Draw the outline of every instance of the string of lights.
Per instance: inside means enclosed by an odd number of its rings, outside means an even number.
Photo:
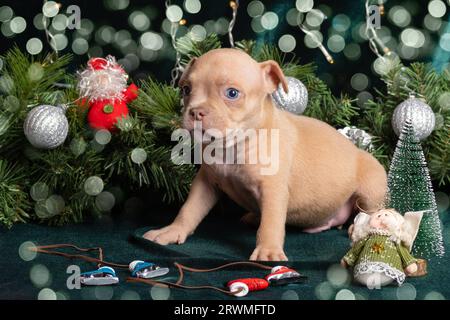
[[[232,9],[232,18],[229,24],[228,29],[228,34],[230,46],[233,48],[235,47],[233,34],[232,32],[236,22],[238,9],[239,7],[239,0],[231,0],[229,4]]]
[[[366,0],[365,2],[366,22],[365,34],[368,39],[369,43],[369,47],[379,58],[383,58],[383,54],[382,56],[377,48],[380,47],[385,55],[390,53],[390,49],[386,46],[385,46],[383,42],[379,37],[373,25],[370,21],[371,9],[370,0]],[[381,14],[381,9],[379,8],[380,16]],[[383,13],[384,11],[384,5],[383,7]]]

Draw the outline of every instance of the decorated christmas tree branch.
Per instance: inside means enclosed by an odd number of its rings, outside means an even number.
[[[422,130],[431,125],[426,122],[436,118],[434,128],[422,142],[426,159],[430,164],[430,173],[433,180],[440,185],[448,184],[450,180],[450,168],[448,162],[450,157],[449,128],[450,106],[450,78],[447,73],[438,74],[429,64],[421,63],[413,63],[407,67],[401,64],[399,60],[385,57],[387,63],[391,63],[390,70],[381,78],[386,84],[386,90],[376,90],[376,97],[365,104],[363,113],[358,122],[360,127],[373,134],[373,143],[376,147],[374,154],[387,168],[393,154],[398,137],[393,128],[392,118],[396,109],[402,102],[407,101],[410,95],[414,94],[417,104],[411,112],[421,123]],[[428,112],[420,106],[425,102],[430,108]],[[434,114],[433,119],[423,117],[429,117],[431,110]]]
[[[11,227],[13,223],[20,222],[25,222],[29,215],[27,212],[31,206],[27,194],[25,190],[27,185],[27,173],[24,168],[16,164],[12,165],[5,160],[0,159],[0,223],[8,227]]]

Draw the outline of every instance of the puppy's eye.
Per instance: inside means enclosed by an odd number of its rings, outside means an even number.
[[[182,94],[183,96],[187,96],[191,93],[191,89],[190,87],[186,85],[187,86],[183,86],[181,89]]]
[[[239,98],[240,93],[239,90],[238,90],[234,88],[229,88],[225,90],[225,95],[228,99],[235,100],[238,98]]]

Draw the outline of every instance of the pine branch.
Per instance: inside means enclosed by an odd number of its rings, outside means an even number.
[[[181,63],[184,65],[188,64],[191,59],[195,57],[198,57],[206,53],[211,50],[216,49],[221,47],[221,43],[217,35],[218,34],[210,34],[202,41],[196,41],[191,38],[189,34],[185,35],[177,40],[177,49],[182,55],[181,59]]]
[[[27,174],[24,168],[16,164],[12,165],[7,162],[7,161],[0,159],[0,224],[10,227],[17,222],[25,222],[29,217],[27,212],[31,207],[28,195],[24,190],[24,189],[28,184]]]
[[[180,127],[180,112],[181,110],[179,90],[165,84],[161,84],[150,78],[145,81],[142,81],[139,95],[137,99],[133,102],[132,106],[144,117],[151,120],[151,125],[158,129],[163,129],[167,132],[170,132]]]

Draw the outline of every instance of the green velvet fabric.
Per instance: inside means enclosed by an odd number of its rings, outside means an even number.
[[[175,261],[197,268],[209,268],[233,261],[246,260],[254,249],[256,229],[241,224],[237,216],[210,215],[184,245],[159,246],[142,238],[144,232],[165,222],[174,215],[175,211],[164,221],[150,221],[136,222],[133,217],[126,219],[117,219],[107,216],[99,220],[76,225],[53,227],[31,224],[16,225],[10,230],[0,229],[0,299],[36,299],[41,289],[45,287],[69,299],[120,299],[126,297],[145,299],[164,297],[171,299],[238,299],[210,290],[192,290],[170,289],[170,292],[154,290],[145,284],[124,282],[129,273],[125,270],[115,269],[122,282],[110,288],[83,287],[79,290],[69,290],[66,285],[67,276],[66,268],[73,263],[81,267],[82,272],[94,269],[95,265],[79,260],[71,260],[61,257],[39,254],[32,261],[24,261],[19,254],[19,246],[26,241],[32,241],[37,244],[71,243],[83,247],[100,246],[104,248],[106,260],[126,264],[135,259],[150,261],[171,268],[171,272],[162,279],[174,282],[178,275],[173,265]],[[354,294],[356,298],[373,299],[393,299],[413,297],[423,299],[432,291],[437,292],[450,300],[450,265],[449,252],[444,258],[429,262],[429,275],[421,278],[407,278],[405,285],[400,288],[393,286],[370,290],[345,280],[345,274],[337,265],[349,248],[349,241],[346,230],[335,229],[317,234],[305,234],[294,228],[287,228],[285,249],[290,261],[286,264],[294,268],[308,277],[305,283],[274,287],[270,287],[266,290],[252,293],[242,299],[335,299],[336,295],[344,297]],[[230,269],[208,273],[185,273],[185,283],[189,285],[210,285],[222,287],[229,280],[248,277],[263,277],[267,271],[245,267]],[[41,284],[32,283],[30,275],[41,269],[35,265],[43,265],[48,269],[50,277],[47,283]],[[446,252],[450,251],[450,220],[447,212],[443,217]],[[163,216],[156,212],[154,216]],[[351,293],[341,290],[348,289]]]

